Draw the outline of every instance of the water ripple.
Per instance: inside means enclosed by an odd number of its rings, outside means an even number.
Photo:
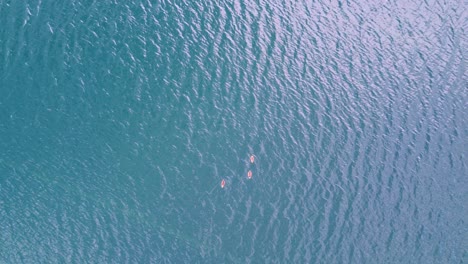
[[[457,263],[463,260],[465,237],[464,197],[466,182],[466,93],[464,15],[461,2],[424,2],[348,3],[243,1],[208,3],[136,1],[120,5],[111,1],[75,1],[60,3],[44,0],[27,3],[0,0],[0,87],[4,95],[0,102],[0,220],[3,237],[0,259],[4,262],[110,262],[189,263],[193,262],[246,263],[372,263],[376,262]],[[252,153],[257,157],[253,165],[247,160]],[[222,179],[227,181],[224,189],[218,187]],[[254,175],[249,181],[246,176],[249,169]]]

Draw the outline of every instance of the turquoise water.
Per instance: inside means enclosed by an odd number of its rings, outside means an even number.
[[[102,1],[0,0],[0,263],[464,263],[468,262],[467,121],[467,15],[463,1],[320,2],[316,1]],[[257,158],[253,164],[248,161],[251,154]],[[253,178],[247,179],[247,171],[252,170]],[[222,178],[227,186],[220,188]]]

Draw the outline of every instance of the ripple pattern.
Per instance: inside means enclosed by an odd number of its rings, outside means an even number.
[[[133,263],[464,263],[467,259],[466,166],[468,126],[466,58],[467,42],[467,16],[462,1],[387,1],[378,3],[330,1],[227,1],[207,2],[138,0],[129,2],[75,0],[63,2],[45,0],[25,1],[0,0],[0,183],[0,263],[72,262]],[[247,160],[250,154],[257,156],[254,165]],[[220,179],[226,179],[226,189],[219,188]],[[249,169],[254,173],[251,180],[246,179]]]

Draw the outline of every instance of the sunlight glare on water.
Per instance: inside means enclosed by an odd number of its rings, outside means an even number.
[[[5,263],[422,263],[467,263],[467,254],[467,112],[466,37],[467,19],[463,1],[322,2],[318,1],[150,1],[18,1],[0,0],[0,229],[0,262]]]

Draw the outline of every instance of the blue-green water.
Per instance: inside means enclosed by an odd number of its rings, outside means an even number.
[[[263,1],[102,1],[0,0],[0,263],[468,263],[467,120],[467,13],[464,1],[381,1],[375,2]],[[248,162],[250,154],[257,156],[254,165]],[[220,189],[221,179],[226,179],[226,188]],[[246,179],[249,169],[254,173],[251,180]]]

